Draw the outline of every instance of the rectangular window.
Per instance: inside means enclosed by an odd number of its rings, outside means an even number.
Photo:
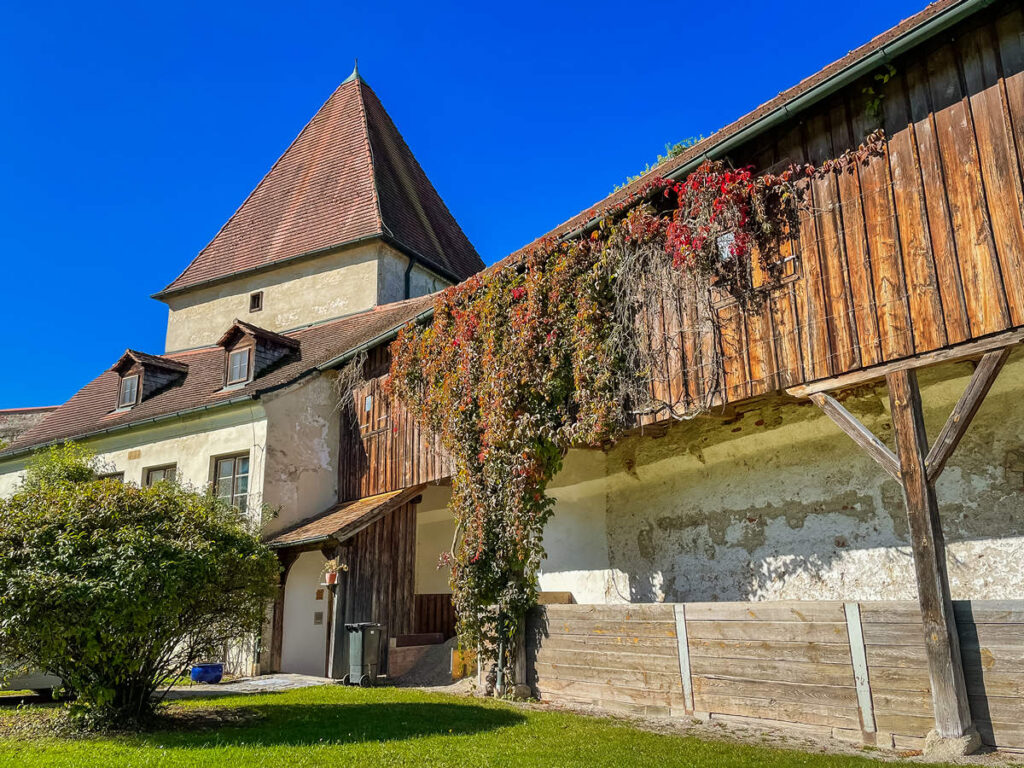
[[[139,376],[136,374],[122,378],[120,386],[120,390],[118,402],[118,407],[129,407],[137,403]]]
[[[261,291],[250,294],[249,301],[249,312],[257,312],[263,309],[263,292]]]
[[[229,385],[241,383],[248,380],[250,351],[249,349],[235,350],[229,354],[228,365],[227,379],[226,383]]]
[[[161,481],[174,482],[176,474],[176,465],[172,464],[159,467],[148,468],[145,473],[145,486],[150,487]]]
[[[249,455],[247,453],[235,456],[220,458],[215,463],[214,483],[216,496],[237,507],[242,511],[246,511],[249,480]]]

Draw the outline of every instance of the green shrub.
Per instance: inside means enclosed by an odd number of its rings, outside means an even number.
[[[25,481],[25,488],[36,488],[43,485],[70,482],[88,482],[96,478],[94,453],[73,442],[67,442],[36,453],[28,463]]]
[[[135,727],[152,714],[160,684],[205,657],[221,652],[226,643],[258,633],[276,582],[278,562],[243,515],[212,496],[198,494],[168,482],[144,489],[111,480],[68,482],[66,478],[86,476],[69,459],[63,479],[45,471],[41,482],[28,482],[14,497],[0,502],[0,658],[15,659],[60,676],[75,698],[71,714],[92,727]]]

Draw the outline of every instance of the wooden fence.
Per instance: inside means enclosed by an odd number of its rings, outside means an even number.
[[[599,706],[607,709],[656,716],[690,715],[815,730],[844,740],[901,748],[918,748],[934,725],[922,622],[916,602],[881,602],[795,601],[791,602],[599,605],[550,605],[536,609],[528,623],[528,680],[542,699]],[[985,743],[1005,749],[1024,750],[1024,601],[962,601],[954,602],[973,717]]]

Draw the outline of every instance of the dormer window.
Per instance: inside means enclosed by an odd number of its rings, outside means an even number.
[[[139,381],[139,374],[122,377],[120,388],[118,403],[118,408],[127,408],[135,405],[138,401]]]
[[[224,388],[233,388],[258,379],[291,356],[299,353],[300,343],[296,340],[258,327],[237,318],[217,343],[225,350],[224,367]]]
[[[230,352],[228,356],[226,383],[227,386],[235,385],[246,382],[249,378],[250,358],[250,348],[245,348]]]
[[[110,370],[119,377],[116,393],[116,410],[126,410],[159,395],[166,390],[179,384],[187,375],[188,365],[172,358],[148,354],[128,349]]]

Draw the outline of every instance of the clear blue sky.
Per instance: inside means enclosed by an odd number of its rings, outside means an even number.
[[[126,346],[161,353],[167,309],[148,296],[168,284],[210,239],[359,58],[361,73],[378,94],[410,146],[485,261],[492,262],[599,200],[671,142],[690,135],[709,134],[924,6],[924,0],[895,0],[867,5],[851,2],[535,2],[454,4],[371,0],[312,3],[237,1],[198,3],[8,3],[0,27],[0,261],[0,408],[60,403],[117,359]]]

